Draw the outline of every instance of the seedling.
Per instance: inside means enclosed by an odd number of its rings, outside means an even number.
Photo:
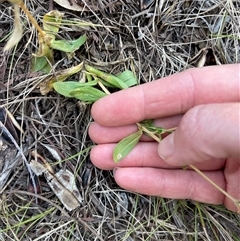
[[[121,89],[125,89],[137,84],[137,79],[135,75],[131,71],[127,70],[121,73],[117,76],[104,72],[89,65],[85,65],[86,79],[86,83],[80,83],[75,81],[61,82],[57,82],[53,83],[53,88],[59,93],[67,97],[73,97],[88,103],[93,103],[99,99],[111,93],[106,89],[108,88]],[[102,89],[103,90],[99,90],[99,88]]]

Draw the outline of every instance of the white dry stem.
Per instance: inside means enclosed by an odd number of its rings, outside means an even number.
[[[0,127],[10,139],[18,151],[20,155],[24,161],[30,175],[30,177],[32,181],[34,189],[34,192],[37,193],[36,185],[32,170],[31,169],[27,160],[22,150],[15,140],[14,138],[8,130],[0,120]]]
[[[23,32],[21,23],[20,18],[20,14],[19,5],[17,3],[13,3],[14,9],[14,30],[10,38],[4,48],[4,51],[10,50],[13,47],[19,42],[22,37]]]
[[[18,123],[10,111],[8,111],[5,107],[5,110],[7,114],[7,115],[11,120],[11,121],[16,128],[23,134],[24,134],[24,130],[22,128]]]

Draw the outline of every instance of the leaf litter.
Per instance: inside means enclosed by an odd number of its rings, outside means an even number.
[[[49,74],[38,68],[36,77],[30,77],[32,72],[31,58],[39,49],[39,37],[25,15],[20,11],[21,22],[24,23],[23,36],[13,50],[3,51],[14,25],[13,17],[9,11],[11,5],[7,2],[2,2],[0,8],[1,13],[0,28],[2,34],[0,44],[2,64],[0,84],[0,105],[6,107],[25,131],[21,135],[18,131],[22,152],[30,162],[29,152],[35,150],[48,161],[52,161],[52,154],[42,144],[46,145],[55,150],[61,158],[53,166],[57,173],[62,170],[73,173],[76,185],[83,199],[81,205],[67,216],[61,211],[63,206],[44,177],[40,176],[41,194],[34,194],[41,202],[37,203],[21,192],[27,190],[28,170],[20,158],[14,166],[11,161],[18,157],[18,150],[7,144],[1,144],[0,157],[1,165],[8,163],[8,177],[1,179],[2,186],[0,200],[0,237],[24,240],[48,240],[66,237],[70,240],[170,240],[237,240],[240,235],[240,217],[218,206],[198,204],[189,200],[173,200],[134,194],[121,189],[115,183],[111,172],[99,170],[92,165],[89,159],[89,150],[93,144],[87,135],[87,128],[91,120],[89,104],[82,109],[82,101],[66,98],[53,91],[44,96],[40,93],[39,86]],[[142,83],[182,71],[187,68],[212,64],[223,64],[240,62],[239,52],[237,48],[239,40],[239,29],[238,20],[240,7],[237,1],[125,1],[104,0],[100,1],[72,1],[82,8],[78,13],[55,4],[51,6],[48,1],[38,2],[30,0],[27,4],[30,12],[34,13],[38,23],[41,27],[43,18],[52,9],[65,14],[56,35],[57,40],[74,40],[86,35],[86,43],[72,54],[65,53],[60,50],[54,50],[52,56],[55,61],[46,63],[51,67],[50,79],[58,73],[79,65],[83,62],[103,72],[120,78],[119,74],[129,70]],[[78,71],[64,80],[82,83],[84,72]],[[82,28],[76,21],[93,24]],[[71,22],[71,26],[65,23],[66,19]],[[51,213],[45,212],[54,206]],[[15,220],[21,220],[17,226]],[[19,79],[19,75],[27,78]],[[74,221],[69,223],[65,219]],[[209,58],[215,60],[209,62]],[[124,203],[120,200],[124,197]]]

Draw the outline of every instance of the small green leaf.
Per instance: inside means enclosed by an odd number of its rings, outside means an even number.
[[[165,129],[161,127],[157,127],[151,126],[153,127],[150,126],[148,127],[144,127],[147,129],[151,132],[156,135],[160,135],[166,133],[166,129]]]
[[[130,87],[138,84],[137,78],[132,71],[128,70],[123,71],[125,72],[120,73],[117,77],[123,81],[125,82],[125,85],[126,83],[128,87]]]
[[[103,97],[107,95],[107,94],[93,87],[80,87],[82,88],[77,88],[70,92],[71,97],[74,97],[83,101],[92,103]]]
[[[32,61],[32,66],[31,70],[32,72],[36,72],[40,71],[44,73],[45,73],[45,74],[50,72],[52,68],[47,59],[47,57],[43,56],[33,56]]]
[[[40,71],[44,73],[50,73],[52,69],[52,67],[54,63],[53,50],[49,48],[49,47],[44,41],[39,34],[39,44],[40,44],[38,52],[32,56],[32,63],[31,70],[34,72]]]
[[[151,119],[147,119],[142,121],[141,120],[140,124],[147,128],[149,126],[153,127],[154,125],[153,120]]]
[[[79,38],[75,40],[51,40],[50,45],[51,48],[54,49],[62,51],[67,53],[71,53],[79,49],[86,41],[86,35],[84,35]]]
[[[163,127],[158,127],[154,126],[153,120],[145,120],[139,123],[149,131],[153,133],[153,134],[160,135],[166,132],[166,129],[162,128]]]
[[[97,81],[94,81],[83,83],[78,82],[74,81],[70,81],[66,82],[57,82],[53,83],[53,87],[55,90],[57,92],[62,95],[66,97],[72,97],[72,95],[69,95],[71,94],[69,93],[78,88],[90,86],[93,86],[97,84]]]
[[[90,73],[95,75],[103,80],[107,82],[111,85],[121,89],[125,89],[128,88],[128,85],[123,81],[119,78],[114,75],[106,73],[95,68],[91,66],[87,65],[85,65],[86,70]]]
[[[143,132],[140,128],[138,131],[126,137],[119,142],[115,147],[113,153],[113,159],[115,163],[117,163],[119,162],[127,156],[137,144],[139,141],[143,133]]]

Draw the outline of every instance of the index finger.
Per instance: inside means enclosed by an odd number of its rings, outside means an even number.
[[[95,121],[104,126],[122,126],[138,122],[147,119],[153,119],[176,115],[184,113],[195,105],[213,103],[234,102],[240,100],[239,92],[240,86],[240,64],[234,64],[230,65],[214,66],[187,70],[181,73],[173,75],[145,84],[118,92],[103,98],[96,102],[92,108],[92,115]]]

